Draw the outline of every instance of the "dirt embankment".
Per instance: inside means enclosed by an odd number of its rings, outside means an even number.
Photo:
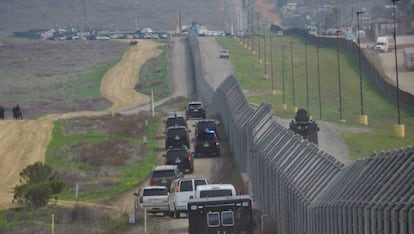
[[[28,165],[38,161],[44,161],[44,157],[47,145],[51,137],[52,124],[53,120],[83,116],[106,114],[111,112],[112,108],[106,111],[96,112],[87,111],[58,114],[53,114],[42,117],[37,120],[8,120],[0,121],[0,182],[1,186],[0,191],[0,207],[10,207],[13,196],[12,191],[13,187],[19,183],[19,173]],[[132,46],[125,53],[121,61],[106,73],[101,84],[101,92],[103,96],[110,100],[113,104],[113,109],[117,111],[134,107],[145,104],[149,99],[147,96],[135,93],[134,87],[137,81],[140,68],[145,62],[149,58],[157,56],[160,52],[156,47],[156,43],[149,41],[139,41],[138,46]]]
[[[275,3],[268,3],[264,1],[266,0],[256,0],[254,7],[259,11],[261,16],[265,18],[268,22],[268,23],[275,24],[281,26],[281,22],[278,15],[277,9]]]

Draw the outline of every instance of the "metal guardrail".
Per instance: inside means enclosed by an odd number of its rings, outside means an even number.
[[[208,89],[200,71],[196,71],[197,91],[201,98],[214,106],[214,112],[219,114],[229,138],[232,149],[241,171],[248,174],[252,183],[256,206],[264,213],[270,215],[276,224],[278,233],[282,234],[299,233],[323,234],[402,233],[414,233],[414,147],[409,147],[397,150],[381,152],[346,166],[313,144],[280,125],[273,117],[272,105],[264,103],[255,110],[248,104],[234,76],[229,76],[217,89],[215,93]],[[199,62],[195,63],[195,70],[203,68],[196,66],[201,63],[200,56],[193,50],[199,47],[192,46],[193,56],[198,56]],[[190,37],[190,46],[195,44],[191,40],[198,40]],[[207,88],[208,95],[203,96]]]

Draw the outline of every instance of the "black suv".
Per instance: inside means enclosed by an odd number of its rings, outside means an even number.
[[[189,173],[193,173],[194,169],[193,164],[193,156],[188,150],[186,147],[179,147],[175,148],[171,148],[167,150],[166,154],[162,155],[164,156],[164,164],[167,165],[177,165],[179,169],[183,171],[184,173],[187,169]]]
[[[196,139],[198,134],[207,133],[216,133],[217,138],[220,138],[218,130],[219,130],[219,123],[217,120],[211,119],[202,119],[204,120],[200,120],[194,125],[195,129],[194,136]]]
[[[166,136],[165,141],[165,149],[167,149],[171,147],[176,147],[187,146],[187,148],[190,148],[190,139],[189,134],[190,130],[187,130],[187,128],[183,126],[174,126],[167,128],[167,129],[165,133]]]
[[[220,146],[219,141],[214,131],[211,131],[207,132],[198,134],[195,140],[194,145],[194,152],[195,156],[202,155],[206,155],[208,156],[213,155],[220,156]]]
[[[155,168],[152,172],[150,180],[150,185],[153,186],[166,186],[168,189],[170,186],[172,181],[175,179],[184,177],[183,173],[182,172],[178,167],[177,165],[160,165]]]
[[[205,105],[201,102],[193,101],[195,102],[191,102],[186,105],[185,110],[186,119],[197,118],[201,118],[205,119],[206,117],[206,110]]]
[[[174,115],[175,116],[171,116],[167,117],[165,121],[164,120],[165,126],[165,130],[172,126],[183,126],[187,128],[188,128],[187,123],[187,122],[184,116],[180,116]]]

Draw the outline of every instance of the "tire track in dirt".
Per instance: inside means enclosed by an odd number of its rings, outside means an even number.
[[[37,120],[6,120],[0,121],[0,201],[0,206],[5,208],[10,207],[13,196],[12,190],[19,182],[19,173],[28,165],[38,161],[44,161],[45,151],[51,137],[52,125],[53,121],[59,119],[87,116],[101,115],[111,113],[112,107],[108,110],[95,112],[89,111],[74,112],[59,114],[52,114],[42,117]],[[108,71],[103,78],[101,85],[101,94],[106,98],[113,103],[113,109],[116,111],[136,107],[147,103],[150,99],[145,95],[136,93],[134,86],[138,80],[138,76],[141,66],[150,58],[160,55],[160,50],[156,49],[157,44],[152,41],[146,40],[140,40],[137,46],[131,46],[124,54],[120,62]]]

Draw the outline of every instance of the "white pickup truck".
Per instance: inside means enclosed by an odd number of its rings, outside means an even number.
[[[165,215],[167,215],[169,211],[168,198],[168,188],[165,186],[146,186],[141,188],[139,193],[134,193],[135,196],[137,196],[137,205],[139,204],[141,208],[145,208],[148,212],[154,214],[158,213],[162,213]]]

